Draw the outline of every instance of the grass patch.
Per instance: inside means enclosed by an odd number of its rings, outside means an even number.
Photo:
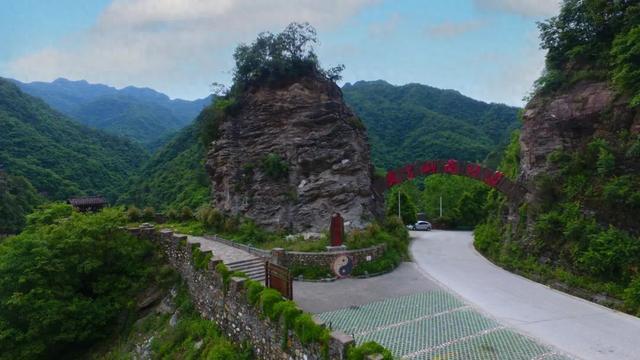
[[[335,277],[330,268],[326,267],[319,266],[313,265],[307,265],[305,266],[293,266],[289,268],[292,276],[297,278],[301,276],[303,279],[310,280],[315,280],[331,278]]]

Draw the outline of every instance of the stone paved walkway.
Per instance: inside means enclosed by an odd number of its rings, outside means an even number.
[[[188,243],[201,243],[201,250],[206,251],[211,250],[215,256],[221,258],[224,263],[227,264],[239,261],[248,260],[256,258],[257,257],[243,250],[232,247],[203,237],[187,235],[187,239]]]
[[[542,345],[482,315],[454,296],[443,290],[434,290],[426,292],[374,302],[361,306],[355,306],[335,311],[318,314],[318,316],[334,329],[340,330],[353,336],[357,343],[375,341],[388,348],[396,358],[408,359],[485,360],[483,359],[507,360],[568,359],[550,348]]]

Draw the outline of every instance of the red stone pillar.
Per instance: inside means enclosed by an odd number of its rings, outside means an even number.
[[[334,247],[343,245],[344,237],[344,220],[339,213],[335,213],[331,218],[330,232],[331,236],[331,246],[335,246]]]

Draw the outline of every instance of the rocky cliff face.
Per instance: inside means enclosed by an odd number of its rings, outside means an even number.
[[[535,193],[534,181],[540,174],[554,174],[557,170],[557,165],[548,161],[548,157],[555,151],[570,153],[584,150],[587,144],[595,138],[602,138],[613,144],[619,143],[620,133],[626,131],[632,134],[640,134],[640,112],[629,108],[627,98],[617,95],[607,82],[587,82],[578,85],[563,93],[553,97],[536,97],[526,106],[523,118],[524,122],[520,138],[521,150],[521,169],[519,180]]]
[[[218,140],[213,143],[206,164],[212,182],[213,202],[216,207],[229,214],[239,214],[253,219],[257,224],[273,229],[285,229],[295,232],[318,231],[328,228],[331,213],[340,212],[349,226],[360,227],[374,219],[381,204],[380,197],[373,192],[373,172],[366,132],[361,122],[344,103],[341,91],[336,85],[320,76],[308,76],[278,87],[262,87],[252,89],[239,98],[238,110],[227,116],[220,125]]]

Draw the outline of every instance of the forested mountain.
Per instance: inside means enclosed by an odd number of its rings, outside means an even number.
[[[148,88],[139,88],[130,86],[119,90],[115,88],[100,84],[90,84],[85,81],[71,81],[61,78],[49,83],[43,82],[22,83],[12,79],[24,92],[42,99],[52,107],[83,124],[96,129],[101,129],[113,134],[125,136],[140,142],[148,148],[153,150],[159,146],[162,139],[166,140],[168,136],[189,124],[210,101],[210,97],[191,101],[170,98],[164,94]]]
[[[489,104],[466,97],[453,90],[444,90],[417,84],[394,86],[382,81],[366,82],[362,81],[342,88],[345,98],[349,105],[366,125],[371,145],[374,164],[379,167],[393,167],[419,159],[452,157],[467,160],[482,161],[491,152],[508,142],[510,132],[519,126],[517,115],[519,109],[499,104]],[[203,166],[206,150],[200,138],[201,123],[213,115],[214,109],[212,105],[201,113],[192,125],[183,129],[154,155],[137,176],[132,179],[129,191],[119,199],[125,203],[133,203],[143,206],[153,206],[159,209],[169,207],[178,209],[184,206],[196,207],[207,202],[209,194],[209,181]]]
[[[176,135],[158,150],[144,165],[137,175],[130,180],[128,192],[120,197],[120,202],[142,206],[150,206],[160,209],[172,208],[179,209],[185,206],[195,208],[209,202],[209,179],[205,171],[204,162],[206,153],[201,134],[201,126],[207,116],[211,116],[214,110],[212,105],[204,109],[192,124],[179,131]]]
[[[346,84],[342,90],[347,103],[362,120],[366,126],[372,148],[373,163],[378,167],[387,168],[399,166],[416,160],[432,158],[454,158],[472,161],[481,161],[493,150],[500,145],[509,142],[509,133],[519,126],[517,118],[518,108],[497,104],[488,104],[465,96],[454,90],[444,90],[420,84],[409,84],[401,86],[395,86],[381,80],[376,81],[359,81],[354,84]]]
[[[70,196],[86,194],[102,194],[113,200],[119,195],[125,182],[148,157],[146,151],[140,146],[122,138],[107,134],[102,131],[90,129],[71,120],[52,109],[41,100],[23,93],[14,83],[0,78],[0,162],[8,174],[25,177],[36,189],[50,199],[64,199]]]

